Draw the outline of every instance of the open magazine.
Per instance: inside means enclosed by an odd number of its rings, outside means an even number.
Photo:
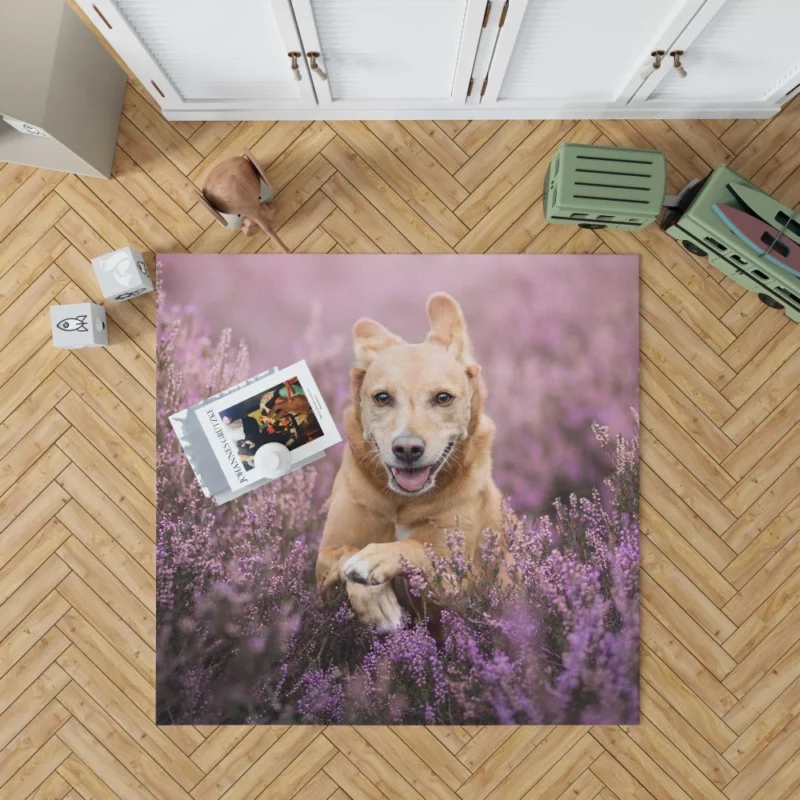
[[[270,481],[259,468],[256,453],[261,446],[278,443],[290,452],[288,472],[321,458],[327,448],[341,441],[341,437],[306,362],[300,361],[284,369],[269,370],[171,416],[170,421],[205,494],[221,504]]]

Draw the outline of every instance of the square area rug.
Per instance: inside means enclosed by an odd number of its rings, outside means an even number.
[[[554,255],[159,255],[158,365],[157,714],[159,724],[636,724],[639,716],[638,256]],[[340,436],[316,461],[219,505],[205,496],[169,422],[170,415],[266,370],[289,367],[303,360]],[[252,461],[253,436],[283,435],[308,404],[295,376],[239,413],[255,434],[239,423],[239,459]],[[270,423],[274,403],[284,403],[284,413]]]

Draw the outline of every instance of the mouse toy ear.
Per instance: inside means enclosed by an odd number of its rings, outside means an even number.
[[[461,308],[455,299],[445,293],[436,293],[429,298],[427,308],[431,326],[431,330],[426,338],[426,342],[442,347],[457,359],[464,363],[470,363],[472,359],[466,324]]]
[[[356,366],[363,369],[367,369],[380,352],[390,347],[400,345],[405,343],[403,339],[393,334],[383,326],[373,320],[366,318],[361,318],[355,324],[353,330],[353,342]]]

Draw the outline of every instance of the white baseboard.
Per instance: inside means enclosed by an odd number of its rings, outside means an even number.
[[[299,108],[203,108],[201,103],[197,108],[162,109],[164,116],[170,121],[243,120],[374,120],[519,119],[767,119],[781,111],[781,106],[754,103],[745,105],[714,105],[704,104],[676,106],[651,104],[642,107],[632,106],[569,106],[533,108],[513,108],[501,107],[483,108],[476,106],[434,109],[430,108],[404,109],[400,108],[378,109],[368,107],[346,108],[332,106],[303,109]]]

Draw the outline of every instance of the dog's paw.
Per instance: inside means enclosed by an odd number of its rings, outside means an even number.
[[[349,558],[341,567],[346,579],[350,582],[373,585],[381,584],[391,580],[398,574],[400,567],[399,560],[386,544],[372,544],[368,545]]]
[[[403,613],[391,584],[386,583],[375,586],[348,582],[347,587],[348,596],[353,610],[358,618],[363,624],[374,625],[379,633],[390,633],[396,630],[401,626]]]

